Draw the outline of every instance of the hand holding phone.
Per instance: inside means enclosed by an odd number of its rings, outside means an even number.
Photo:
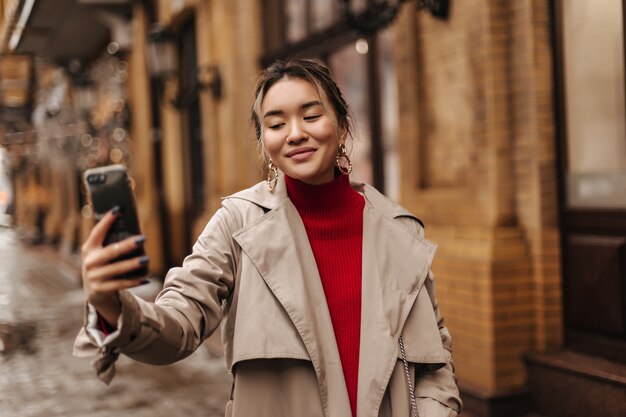
[[[119,242],[132,236],[140,235],[141,231],[137,213],[134,195],[127,169],[121,163],[87,170],[84,175],[84,181],[87,188],[89,197],[96,222],[100,221],[105,214],[115,208],[119,211],[116,219],[107,232],[103,242],[103,246],[115,245]],[[145,257],[144,247],[141,243],[133,250],[117,257],[111,262],[116,262],[138,257]],[[145,277],[148,273],[146,262],[140,267],[119,277],[128,278]]]

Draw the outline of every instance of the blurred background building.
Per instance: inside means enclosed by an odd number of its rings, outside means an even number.
[[[121,162],[131,169],[153,274],[162,276],[167,268],[180,262],[223,197],[265,177],[249,122],[255,78],[261,68],[278,58],[313,57],[327,61],[356,115],[357,139],[352,150],[356,179],[371,183],[424,219],[428,238],[440,246],[433,269],[438,278],[438,299],[453,337],[456,369],[467,410],[478,416],[519,416],[531,411],[547,416],[626,415],[626,379],[626,118],[624,78],[624,3],[620,0],[424,0],[404,1],[356,0],[0,0],[0,211],[10,211],[13,225],[31,242],[54,245],[62,256],[74,258],[92,223],[80,177],[85,168]]]

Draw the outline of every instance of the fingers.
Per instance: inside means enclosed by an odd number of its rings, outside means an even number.
[[[106,246],[102,246],[108,232],[119,215],[119,208],[116,207],[104,215],[94,227],[82,247],[82,264],[83,287],[88,299],[97,309],[97,305],[106,306],[112,295],[118,291],[142,285],[149,282],[142,278],[125,278],[129,273],[148,264],[148,256],[133,257],[129,259],[117,260],[122,256],[131,253],[144,244],[146,238],[141,235],[133,236]]]
[[[146,279],[117,279],[106,281],[99,281],[92,283],[89,288],[85,288],[88,301],[111,323],[116,323],[121,311],[121,306],[117,294],[119,291],[136,287],[149,283],[150,281]]]
[[[121,290],[142,285],[148,282],[145,278],[124,278],[124,275],[147,264],[148,260],[148,256],[142,256],[134,258],[100,266],[87,270],[83,269],[83,287],[88,299],[97,309],[98,300],[106,299],[107,296]]]
[[[112,280],[100,282],[94,285],[94,290],[95,290],[101,293],[110,293],[139,286],[146,284],[149,282],[147,279],[115,279],[117,280]]]
[[[87,277],[91,284],[113,280],[116,281],[120,280],[118,277],[122,276],[139,268],[146,265],[148,262],[148,256],[142,256],[112,263],[109,263],[88,269]]]
[[[145,240],[144,236],[139,235],[127,238],[121,241],[110,244],[104,247],[92,248],[85,251],[83,257],[83,261],[86,268],[88,270],[94,267],[110,263],[122,255],[124,255],[133,251],[144,244]]]
[[[96,223],[94,227],[90,233],[83,246],[83,251],[85,251],[96,246],[102,245],[108,231],[117,218],[120,212],[119,206],[113,207],[113,209],[106,213],[98,223]]]

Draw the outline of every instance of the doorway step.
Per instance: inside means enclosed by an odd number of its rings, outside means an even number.
[[[611,361],[598,356],[593,356],[565,350],[551,352],[531,353],[526,356],[529,386],[532,398],[534,412],[546,417],[588,417],[592,416],[613,417],[626,417],[626,364]]]

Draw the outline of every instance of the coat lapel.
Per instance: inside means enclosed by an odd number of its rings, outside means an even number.
[[[234,235],[246,255],[250,258],[269,288],[288,314],[306,347],[317,376],[323,408],[326,416],[331,417],[350,415],[350,407],[342,369],[330,316],[319,274],[303,223],[296,209],[289,199],[285,198],[269,212]]]
[[[358,417],[374,417],[378,415],[378,411],[391,374],[398,358],[398,338],[419,291],[422,287],[427,276],[436,248],[434,244],[419,238],[399,225],[392,212],[385,210],[377,204],[373,205],[367,202],[364,214],[362,303],[359,377],[358,396]],[[408,213],[396,213],[403,216]]]

